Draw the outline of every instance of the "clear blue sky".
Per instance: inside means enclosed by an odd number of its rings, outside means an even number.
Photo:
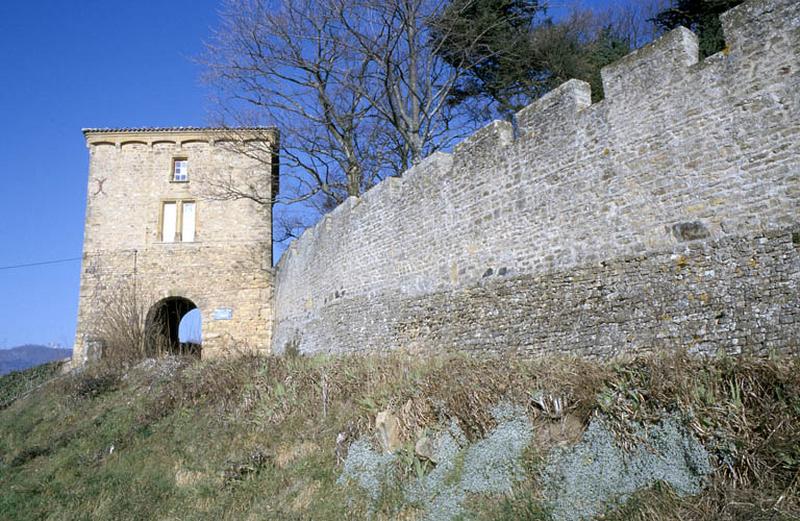
[[[80,129],[86,127],[164,126],[203,125],[208,123],[206,90],[200,82],[201,66],[192,62],[217,24],[218,0],[141,0],[137,2],[114,0],[51,0],[47,1],[1,0],[0,5],[0,267],[52,259],[72,258],[81,256],[88,156]],[[72,346],[76,318],[80,263],[76,262],[0,271],[0,348],[26,343],[56,343]],[[603,6],[612,0],[586,0],[588,5]]]
[[[0,266],[81,256],[88,155],[80,129],[86,127],[206,125],[206,91],[198,80],[202,69],[192,62],[218,20],[216,0],[70,1],[3,0],[0,4]],[[80,262],[14,270],[0,270],[0,348],[20,344],[57,342],[71,347],[75,328]]]

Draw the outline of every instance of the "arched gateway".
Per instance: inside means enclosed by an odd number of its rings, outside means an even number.
[[[148,352],[157,355],[165,353],[195,356],[199,358],[201,354],[201,342],[197,339],[183,339],[180,333],[181,327],[181,322],[192,310],[197,309],[195,303],[188,299],[181,297],[169,297],[159,301],[150,308],[146,320]]]

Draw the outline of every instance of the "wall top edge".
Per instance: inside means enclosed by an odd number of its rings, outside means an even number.
[[[88,127],[80,129],[84,134],[97,133],[141,133],[164,132],[230,132],[253,131],[274,131],[278,128],[274,126],[235,127],[206,127],[184,126],[179,126],[175,127],[124,127],[120,128],[102,127]]]
[[[212,127],[152,127],[130,128],[85,128],[81,129],[88,144],[106,140],[115,141],[125,139],[141,139],[149,142],[162,137],[168,140],[182,140],[201,137],[205,139],[220,140],[259,140],[277,143],[279,139],[279,130],[275,127],[244,127],[234,128]]]

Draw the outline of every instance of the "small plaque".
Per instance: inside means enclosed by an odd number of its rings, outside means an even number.
[[[231,320],[232,318],[233,312],[232,308],[218,308],[213,311],[212,316],[213,320]]]

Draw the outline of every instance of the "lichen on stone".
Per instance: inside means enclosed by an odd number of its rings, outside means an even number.
[[[463,431],[455,421],[451,421],[450,425],[435,437],[433,443],[433,456],[437,464],[431,471],[408,484],[405,489],[405,498],[407,502],[417,504],[425,510],[424,519],[432,521],[447,520],[451,519],[462,512],[465,495],[456,476],[459,455],[468,443]]]
[[[436,464],[431,471],[405,485],[403,492],[406,502],[420,507],[424,512],[423,519],[427,521],[450,521],[465,512],[464,503],[468,494],[489,494],[510,492],[514,484],[525,476],[520,460],[523,452],[533,438],[533,428],[524,408],[501,403],[490,411],[498,425],[485,438],[471,444],[457,422],[453,421],[433,438],[433,460]],[[383,465],[391,465],[393,460],[383,459],[366,442],[358,441],[351,446],[342,475],[339,479],[340,483],[352,478],[376,501],[380,498],[381,490],[390,474]]]
[[[523,452],[530,442],[533,436],[532,426],[524,409],[506,404],[500,404],[491,410],[498,426],[484,439],[478,441],[469,448],[465,456],[462,477],[462,486],[466,491],[476,493],[501,493],[510,491],[514,483],[524,478],[524,470],[519,462]]]
[[[386,454],[375,451],[366,439],[358,439],[350,446],[342,473],[336,483],[345,484],[351,480],[355,481],[361,489],[365,491],[374,502],[380,498],[382,488],[391,474],[396,457],[393,453]]]
[[[635,434],[641,441],[630,450],[623,449],[609,429],[599,417],[589,425],[581,441],[576,446],[555,450],[548,459],[541,477],[546,501],[555,521],[577,521],[590,519],[606,511],[609,507],[626,502],[634,492],[651,487],[657,482],[667,483],[681,496],[696,494],[702,490],[706,476],[712,472],[708,453],[699,441],[673,418],[668,418],[649,428],[638,427]]]

